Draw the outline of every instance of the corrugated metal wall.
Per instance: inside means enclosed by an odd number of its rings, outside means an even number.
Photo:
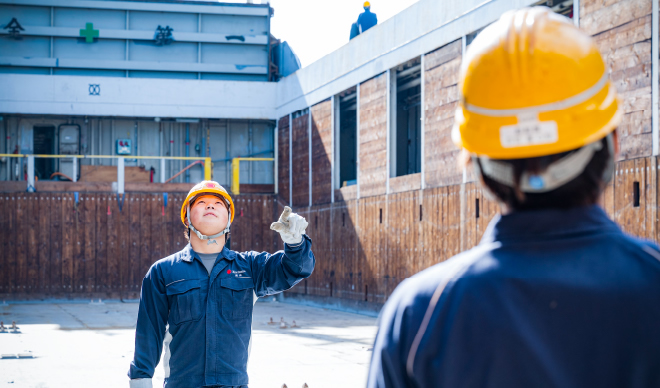
[[[12,115],[4,117],[0,124],[0,153],[34,153],[33,130],[34,126],[52,126],[55,130],[55,144],[59,141],[57,128],[63,124],[76,124],[80,126],[80,144],[79,153],[85,155],[116,155],[116,140],[121,139],[131,139],[131,155],[144,156],[186,156],[186,127],[189,127],[189,156],[194,157],[210,156],[214,162],[213,177],[220,183],[229,187],[231,178],[231,157],[274,157],[274,122],[264,120],[201,120],[197,122],[185,123],[172,120],[163,120],[157,123],[153,120],[121,118],[72,118]],[[240,183],[255,184],[274,184],[274,162],[242,162],[241,167]],[[16,164],[26,162],[11,157],[0,162],[0,180],[24,180],[20,173],[16,179]],[[125,166],[143,166],[147,171],[154,167],[154,182],[160,182],[160,160],[131,159],[129,154],[125,162]],[[167,179],[182,170],[190,161],[167,160],[165,164],[165,175]],[[116,165],[116,159],[83,159],[79,162],[83,165]],[[195,166],[190,169],[189,182],[200,182],[203,178],[203,166]],[[183,183],[186,179],[185,173],[171,181],[175,183]],[[54,154],[59,152],[56,147]]]

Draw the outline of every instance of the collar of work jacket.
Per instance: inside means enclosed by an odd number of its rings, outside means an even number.
[[[545,241],[583,234],[595,233],[620,232],[618,226],[608,218],[607,214],[597,205],[588,206],[566,209],[550,209],[515,212],[505,215],[498,215],[490,223],[481,240],[481,244],[494,242],[509,243],[526,243],[536,241]]]

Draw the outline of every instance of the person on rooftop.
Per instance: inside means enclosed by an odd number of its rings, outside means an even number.
[[[359,15],[357,23],[360,34],[375,26],[378,22],[377,19],[377,15],[371,11],[371,5],[369,1],[367,1],[363,4],[364,12]]]

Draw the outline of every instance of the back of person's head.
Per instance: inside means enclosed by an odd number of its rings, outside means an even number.
[[[617,92],[609,77],[604,61],[592,38],[575,27],[570,19],[554,13],[547,7],[533,7],[505,13],[499,20],[484,30],[471,44],[462,63],[459,87],[461,96],[452,133],[452,140],[470,155],[475,172],[488,192],[511,210],[523,210],[545,208],[562,208],[594,204],[612,175],[615,155],[615,130],[621,119]]]
[[[365,11],[369,11],[370,9],[370,3],[369,1],[365,1],[363,4],[363,9],[364,7]]]

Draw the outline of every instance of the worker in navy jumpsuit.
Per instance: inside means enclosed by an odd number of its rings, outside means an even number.
[[[233,201],[227,191],[215,181],[203,181],[193,187],[182,205],[181,215],[190,243],[182,250],[153,264],[143,279],[137,322],[134,357],[128,372],[131,388],[152,388],[152,378],[162,353],[165,372],[164,386],[170,388],[196,388],[201,387],[246,388],[248,383],[247,364],[251,342],[252,309],[257,298],[275,294],[289,289],[312,274],[315,264],[311,239],[305,234],[306,220],[286,207],[279,220],[270,225],[272,230],[279,232],[284,244],[284,250],[273,254],[253,251],[240,253],[231,250],[223,244],[235,212]]]
[[[507,12],[478,36],[464,55],[452,141],[466,153],[484,192],[499,203],[504,215],[494,217],[477,246],[401,282],[382,309],[368,377],[368,388],[492,387],[631,388],[660,387],[660,252],[655,244],[625,235],[597,203],[614,170],[618,143],[617,125],[621,122],[620,100],[595,41],[566,18],[543,6]],[[634,203],[616,193],[620,211],[643,216],[635,221],[644,224],[643,209],[633,211]],[[469,233],[467,217],[477,217],[464,209],[462,231]],[[620,190],[632,190],[632,184]]]
[[[303,241],[297,246],[284,245],[284,250],[274,254],[251,252],[238,253],[225,247],[219,254],[210,276],[195,252],[187,245],[182,251],[154,263],[143,280],[136,334],[135,358],[130,367],[129,378],[152,378],[165,345],[163,360],[166,373],[165,386],[169,388],[213,386],[248,386],[248,377],[246,369],[251,330],[254,295],[261,297],[278,293],[292,287],[303,279],[311,275],[315,264],[310,238],[305,234]]]

